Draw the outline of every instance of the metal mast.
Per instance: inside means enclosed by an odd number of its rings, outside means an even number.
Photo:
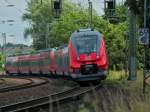
[[[89,0],[88,0],[89,8],[89,27],[92,28],[92,2]]]

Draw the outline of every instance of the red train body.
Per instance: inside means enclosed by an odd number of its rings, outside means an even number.
[[[5,69],[7,73],[12,74],[43,74],[68,76],[78,81],[82,81],[99,80],[105,78],[107,74],[108,62],[105,45],[104,38],[105,37],[98,32],[90,29],[85,29],[87,30],[82,30],[74,32],[71,36],[68,45],[62,46],[56,49],[42,50],[37,53],[33,54],[20,55],[16,56],[10,56],[6,58],[6,67]]]

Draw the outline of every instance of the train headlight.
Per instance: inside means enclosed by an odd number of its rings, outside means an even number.
[[[77,56],[77,60],[80,60],[79,56],[78,58]]]
[[[99,57],[97,54],[96,58],[98,59]]]

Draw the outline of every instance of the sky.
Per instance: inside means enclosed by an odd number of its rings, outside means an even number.
[[[6,39],[7,44],[8,42],[16,44],[22,44],[31,45],[32,43],[32,38],[24,39],[23,33],[25,28],[29,26],[27,22],[22,21],[22,16],[26,11],[27,4],[27,0],[0,0],[0,43],[2,46],[3,41],[2,37],[2,33],[6,33],[7,41]],[[101,15],[103,14],[104,0],[91,0],[93,3],[93,7],[97,12],[100,16]],[[82,6],[88,6],[88,0],[70,0],[76,3],[81,3]],[[12,23],[6,22],[9,20],[14,20],[13,25],[9,25]],[[16,5],[13,7],[8,7],[8,5]],[[124,0],[117,0],[119,2]]]
[[[33,42],[32,41],[31,39],[24,40],[23,36],[24,28],[28,26],[27,23],[28,22],[23,22],[22,20],[22,16],[25,11],[25,9],[27,5],[25,0],[0,0],[0,43],[2,46],[3,41],[1,33],[6,33],[7,40],[5,41],[17,44],[22,43],[28,45],[29,45]],[[6,21],[8,21],[9,20],[14,20],[13,25],[10,25],[10,23]],[[10,4],[16,5],[13,7],[8,7],[9,3]],[[10,36],[13,35],[15,36]]]

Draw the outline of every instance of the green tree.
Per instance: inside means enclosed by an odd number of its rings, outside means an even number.
[[[138,6],[139,6],[139,1],[141,1],[141,0],[126,0],[126,3],[129,7],[130,10],[132,11],[133,13],[138,14],[140,9]],[[142,0],[142,1],[144,1]]]
[[[4,55],[3,57],[2,53],[0,53],[0,71],[3,71],[4,68],[2,67],[4,63]]]
[[[26,9],[27,11],[28,12],[23,15],[23,20],[24,20],[28,21],[31,25],[31,27],[30,28],[26,28],[24,32],[25,39],[26,38],[30,35],[32,37],[33,41],[33,47],[36,49],[41,49],[46,47],[45,45],[47,36],[49,36],[47,29],[47,25],[53,21],[52,11],[51,4],[50,0],[43,0],[42,4],[36,0],[30,0],[32,1],[28,2],[28,8]]]

